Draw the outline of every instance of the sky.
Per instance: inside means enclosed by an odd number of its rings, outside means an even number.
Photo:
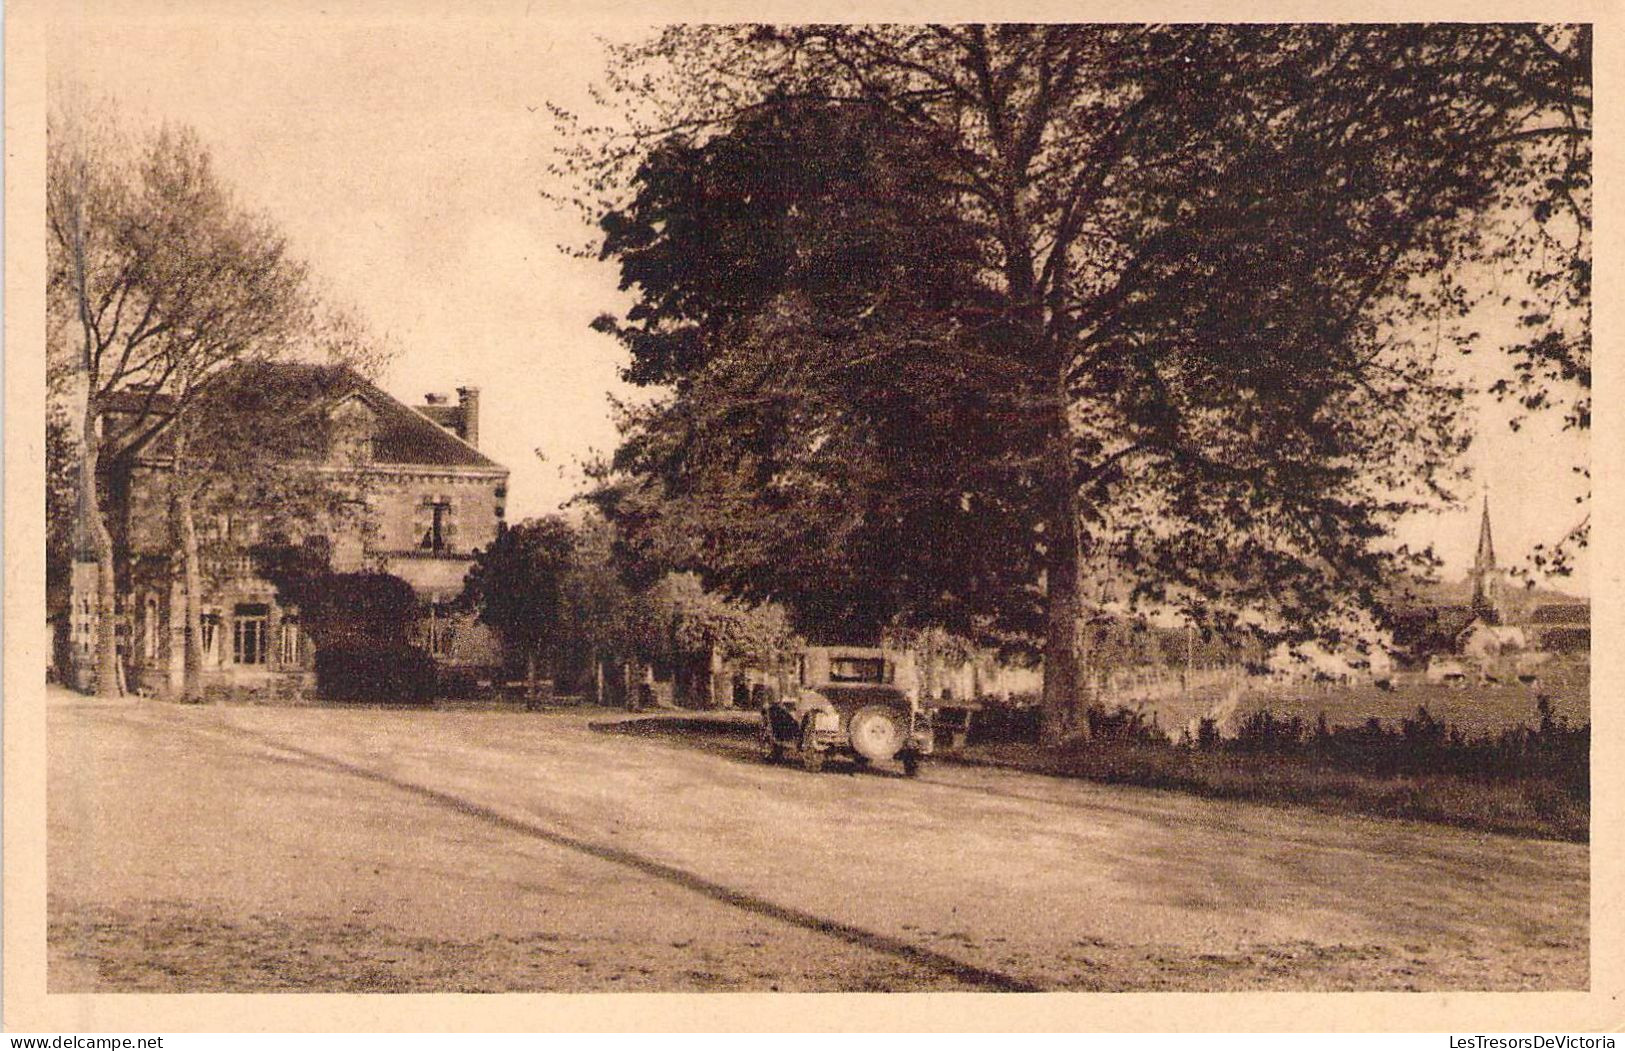
[[[79,5],[54,26],[47,40],[51,82],[110,97],[133,127],[168,119],[195,128],[243,203],[272,217],[336,300],[350,304],[401,350],[382,378],[382,386],[411,405],[466,384],[482,388],[481,448],[511,470],[510,519],[554,512],[583,486],[582,461],[615,445],[610,399],[640,396],[617,376],[625,352],[587,326],[597,314],[625,305],[612,264],[569,257],[557,245],[582,243],[591,233],[577,214],[548,200],[554,131],[544,103],[592,115],[587,87],[604,69],[602,38],[633,39],[647,31],[630,22],[586,24],[533,17],[408,22],[337,17],[317,7],[206,21],[185,13],[134,18],[123,4],[98,18],[94,5]],[[1476,473],[1467,507],[1404,522],[1401,540],[1434,544],[1450,579],[1465,573],[1477,542],[1480,493],[1490,495],[1497,550],[1504,564],[1567,531],[1584,513],[1573,500],[1585,487],[1567,468],[1585,457],[1584,443],[1542,419],[1514,433],[1506,425],[1506,410],[1480,397],[1478,438],[1468,460]],[[1471,379],[1493,378],[1494,354],[1480,353],[1464,362]],[[1584,563],[1563,589],[1588,594]]]

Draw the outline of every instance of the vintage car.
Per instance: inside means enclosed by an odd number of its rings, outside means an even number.
[[[797,684],[763,703],[761,736],[764,758],[775,763],[793,751],[808,770],[820,770],[828,756],[850,758],[859,765],[898,759],[907,775],[914,776],[933,747],[931,716],[911,693],[895,685],[895,667],[878,648],[811,646],[801,655]]]

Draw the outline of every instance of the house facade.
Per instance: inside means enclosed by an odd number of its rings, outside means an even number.
[[[499,639],[468,612],[451,609],[476,551],[494,540],[505,517],[508,471],[478,450],[479,390],[462,387],[458,402],[432,395],[422,407],[408,406],[351,371],[317,373],[317,366],[273,365],[273,378],[309,395],[307,408],[341,437],[323,460],[297,466],[344,496],[345,512],[276,523],[276,541],[323,548],[333,572],[387,572],[411,584],[421,610],[412,638],[444,671],[481,677],[500,666],[503,656]],[[175,695],[183,687],[186,595],[170,519],[172,464],[161,404],[144,407],[158,420],[138,445],[109,454],[103,491],[118,558],[121,666],[129,689],[156,695]],[[265,513],[201,514],[198,525],[204,544],[201,656],[203,692],[303,694],[314,688],[314,649],[296,608],[279,600],[276,587],[258,574],[254,548],[272,539]],[[88,689],[95,673],[91,626],[78,624],[94,609],[95,566],[75,564],[69,681]],[[114,405],[113,416],[138,406]]]

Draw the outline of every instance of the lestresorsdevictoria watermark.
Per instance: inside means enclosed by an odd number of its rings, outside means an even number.
[[[1474,1051],[1584,1051],[1588,1049],[1612,1049],[1616,1047],[1614,1036],[1559,1035],[1492,1036],[1477,1034],[1469,1036],[1450,1035],[1448,1046],[1452,1049],[1470,1049]]]

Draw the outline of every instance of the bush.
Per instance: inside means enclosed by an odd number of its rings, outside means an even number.
[[[1154,723],[1147,722],[1144,712],[1122,706],[1109,710],[1098,703],[1087,708],[1086,715],[1091,739],[1163,743],[1167,740]]]
[[[414,647],[362,641],[337,644],[317,650],[315,663],[318,690],[326,699],[383,702],[426,702],[436,695],[436,668],[433,660],[428,654]]]
[[[436,695],[443,698],[470,699],[479,696],[481,692],[478,680],[474,673],[466,670],[440,670],[436,682]]]
[[[974,743],[1021,742],[1031,743],[1039,741],[1041,725],[1041,709],[1035,705],[1004,702],[989,702],[973,714],[969,739]]]
[[[1307,736],[1307,728],[1301,717],[1294,716],[1289,719],[1278,718],[1266,709],[1248,715],[1242,723],[1231,746],[1234,750],[1242,752],[1280,754],[1298,751]]]

